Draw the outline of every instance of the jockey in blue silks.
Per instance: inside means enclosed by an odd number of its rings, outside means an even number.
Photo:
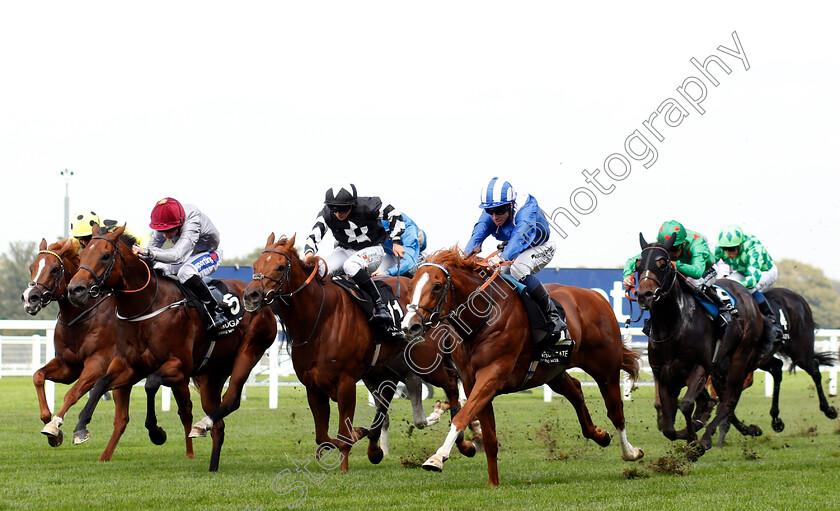
[[[525,195],[524,201],[518,201],[516,192],[510,183],[494,177],[482,191],[480,206],[483,210],[465,249],[466,253],[480,252],[482,242],[490,235],[506,244],[500,253],[489,258],[488,263],[496,266],[504,262],[511,262],[508,268],[511,276],[524,285],[531,298],[538,304],[550,326],[550,339],[565,335],[566,325],[544,286],[535,275],[549,263],[555,254],[555,242],[549,241],[550,233],[549,224],[536,199],[531,194]]]
[[[386,250],[382,263],[372,276],[412,276],[417,266],[424,259],[423,252],[427,246],[425,232],[419,228],[415,222],[404,213],[401,213],[405,228],[400,238],[405,252],[399,262],[399,269],[397,263],[397,259],[393,253],[393,242],[387,238],[382,244]],[[386,231],[390,231],[388,221],[384,218],[381,222]]]

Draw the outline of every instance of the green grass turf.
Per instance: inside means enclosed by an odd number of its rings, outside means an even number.
[[[64,426],[65,444],[52,449],[41,434],[36,397],[30,378],[1,378],[0,387],[0,509],[101,510],[135,509],[254,510],[285,509],[299,498],[299,509],[574,509],[589,510],[624,509],[665,510],[694,509],[836,509],[840,503],[840,422],[827,419],[818,409],[812,381],[802,372],[785,376],[780,407],[787,427],[781,434],[771,431],[768,411],[771,401],[764,397],[763,375],[745,392],[738,410],[741,419],[762,426],[764,436],[746,439],[732,429],[724,449],[712,449],[695,463],[686,462],[670,471],[655,471],[683,458],[683,442],[671,443],[656,429],[652,387],[639,387],[625,404],[628,438],[646,453],[640,462],[622,462],[617,437],[606,449],[582,438],[572,407],[561,397],[544,404],[541,389],[495,399],[499,447],[500,488],[488,488],[484,453],[468,460],[454,450],[442,473],[429,473],[417,466],[444,441],[448,427],[448,414],[443,423],[425,431],[411,428],[409,402],[397,399],[392,407],[391,455],[376,467],[366,460],[366,439],[352,451],[349,474],[320,468],[314,460],[314,426],[302,387],[280,387],[279,410],[268,409],[268,387],[250,387],[240,409],[226,420],[226,436],[219,473],[207,473],[211,438],[195,439],[196,459],[185,459],[181,426],[175,411],[158,413],[169,438],[165,446],[152,446],[143,427],[145,393],[137,387],[132,394],[132,418],[111,462],[96,462],[112,430],[113,402],[102,401],[89,428],[92,439],[77,447],[69,442],[80,404],[71,409]],[[596,423],[614,433],[596,387],[585,387],[588,406]],[[202,417],[197,393],[193,390],[194,422]],[[360,386],[357,403],[366,403],[367,394]],[[69,387],[57,385],[57,402]],[[335,404],[330,432],[336,432]],[[433,401],[425,401],[428,414]]]

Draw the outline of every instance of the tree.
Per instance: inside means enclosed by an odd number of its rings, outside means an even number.
[[[0,319],[33,319],[23,309],[21,302],[21,294],[30,280],[29,266],[37,255],[36,242],[12,242],[8,253],[0,254]],[[52,319],[56,317],[58,309],[54,302],[46,309],[40,312],[38,319]]]
[[[824,275],[822,270],[795,260],[784,259],[777,262],[779,273],[779,277],[775,285],[779,287],[785,287],[802,295],[811,306],[815,320],[821,328],[840,328],[840,296],[834,283]]]

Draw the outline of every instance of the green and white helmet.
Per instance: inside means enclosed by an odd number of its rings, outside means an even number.
[[[686,231],[683,225],[679,222],[675,220],[670,220],[663,223],[658,233],[657,240],[660,243],[664,243],[669,240],[673,236],[675,239],[672,245],[674,247],[678,247],[684,243],[686,239]]]
[[[720,233],[718,239],[718,246],[723,248],[736,247],[740,246],[744,242],[745,238],[743,230],[737,225],[730,225],[723,228]]]

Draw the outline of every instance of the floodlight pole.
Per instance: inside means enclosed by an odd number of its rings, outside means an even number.
[[[61,173],[65,181],[64,215],[64,239],[69,238],[69,193],[69,186],[70,178],[74,175],[73,171],[69,171],[68,169],[64,169]]]

